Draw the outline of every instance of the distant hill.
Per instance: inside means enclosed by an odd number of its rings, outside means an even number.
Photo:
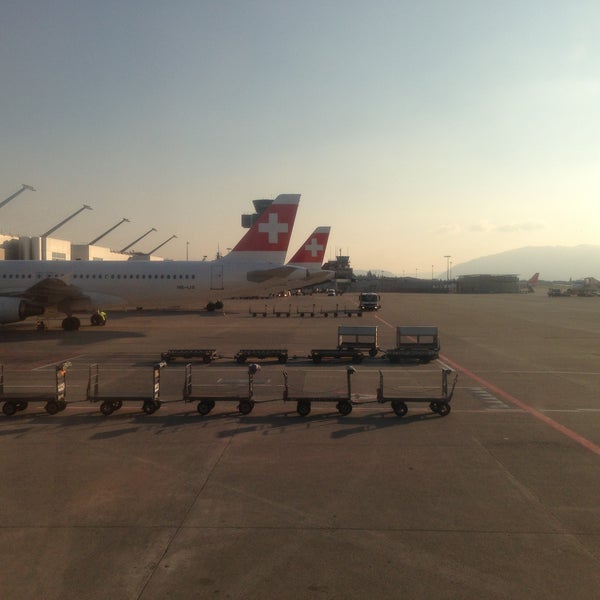
[[[540,279],[550,281],[577,279],[590,276],[600,279],[600,246],[594,245],[581,245],[571,247],[559,246],[524,247],[492,255],[485,256],[452,266],[452,276],[475,274],[512,274],[519,275],[520,279],[527,279],[536,272],[540,272]]]

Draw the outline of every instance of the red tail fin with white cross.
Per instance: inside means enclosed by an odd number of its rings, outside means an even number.
[[[259,217],[245,235],[224,259],[231,260],[263,260],[270,263],[283,265],[291,237],[297,210],[301,194],[280,194]]]
[[[310,271],[320,270],[324,260],[327,245],[330,232],[330,226],[322,226],[316,228],[288,263],[288,265],[292,266],[305,268]]]

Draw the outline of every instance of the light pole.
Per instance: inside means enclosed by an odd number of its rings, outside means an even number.
[[[450,261],[451,255],[445,255],[444,258],[446,258],[447,264],[447,281],[449,281],[450,275]]]

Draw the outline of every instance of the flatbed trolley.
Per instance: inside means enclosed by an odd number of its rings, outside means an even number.
[[[390,402],[394,412],[398,417],[403,417],[408,411],[406,402],[418,402],[425,403],[429,402],[429,407],[431,411],[438,414],[443,417],[449,414],[451,410],[450,404],[458,378],[458,373],[447,368],[442,368],[442,374],[441,395],[433,397],[427,396],[405,396],[395,397],[385,396],[383,382],[383,373],[379,370],[379,386],[377,389],[377,401],[381,403]],[[454,372],[455,375],[449,391],[448,376]]]
[[[364,358],[364,354],[359,350],[334,348],[330,349],[318,348],[310,351],[309,357],[316,365],[322,362],[323,358],[332,358],[337,359],[350,358],[353,364],[361,363]]]
[[[192,388],[192,366],[189,362],[185,368],[185,379],[183,393],[183,400],[186,402],[198,402],[197,409],[198,413],[204,416],[208,414],[214,408],[216,401],[238,401],[238,409],[241,414],[246,415],[250,413],[254,407],[254,393],[253,388],[254,376],[261,367],[254,363],[248,364],[248,394],[245,396],[220,396],[194,395]]]
[[[87,400],[94,402],[101,402],[100,410],[103,415],[107,416],[118,410],[122,407],[124,401],[138,401],[142,402],[142,410],[148,415],[152,414],[159,409],[161,405],[160,396],[160,370],[167,365],[165,361],[153,364],[153,386],[151,395],[131,395],[119,394],[103,395],[99,394],[99,369],[97,363],[89,366],[89,375],[86,394]]]
[[[287,362],[288,358],[288,349],[240,349],[233,358],[239,364],[245,363],[248,358],[260,359],[273,358],[277,358],[278,362],[282,364]]]
[[[2,409],[3,413],[7,416],[12,416],[18,411],[26,410],[30,401],[37,401],[46,402],[45,409],[48,414],[54,415],[66,408],[66,377],[67,369],[71,366],[71,362],[65,362],[55,366],[55,390],[52,392],[5,392],[4,387],[4,365],[0,365],[0,401],[4,402]]]
[[[203,363],[208,364],[217,358],[216,349],[170,349],[165,352],[161,353],[161,359],[167,362],[173,361],[177,358],[183,358],[187,360],[194,358],[201,359]]]
[[[308,396],[290,397],[288,383],[288,375],[286,371],[283,371],[284,382],[283,401],[294,401],[297,403],[296,410],[300,416],[307,416],[311,411],[312,402],[336,402],[336,407],[339,413],[344,416],[350,414],[352,410],[351,387],[351,376],[357,371],[351,366],[346,368],[347,378],[347,397],[334,396],[312,397]]]

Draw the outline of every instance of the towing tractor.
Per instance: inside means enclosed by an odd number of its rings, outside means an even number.
[[[381,309],[381,300],[379,295],[375,293],[371,292],[364,292],[359,295],[359,308],[364,311],[375,311]]]

